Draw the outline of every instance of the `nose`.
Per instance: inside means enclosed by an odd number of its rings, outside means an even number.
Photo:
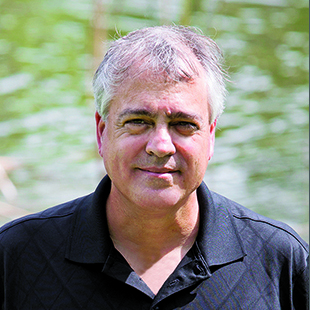
[[[159,128],[154,128],[153,132],[150,133],[149,139],[146,146],[146,152],[150,155],[154,155],[158,157],[162,157],[174,155],[176,151],[176,149],[171,136],[169,132],[168,128],[161,127]]]

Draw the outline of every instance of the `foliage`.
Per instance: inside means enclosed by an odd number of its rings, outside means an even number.
[[[113,39],[119,32],[123,34],[140,27],[164,24],[179,23],[196,26],[216,40],[223,49],[232,80],[226,111],[219,122],[215,154],[205,178],[209,187],[263,214],[286,221],[300,231],[307,240],[308,234],[303,230],[307,223],[308,153],[308,3],[302,0],[238,0],[219,1],[211,0],[172,0],[160,1],[136,0],[12,0],[0,0],[1,9],[0,24],[1,29],[0,46],[0,150],[2,155],[17,158],[21,163],[21,167],[11,172],[10,176],[18,190],[17,200],[12,203],[31,212],[93,190],[104,171],[99,169],[95,146],[91,81],[93,73],[101,60],[106,47],[105,41]]]

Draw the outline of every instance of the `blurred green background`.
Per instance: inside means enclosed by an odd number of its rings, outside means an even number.
[[[215,153],[205,177],[209,188],[262,214],[288,223],[308,241],[308,6],[307,0],[157,0],[0,0],[0,190],[0,224],[23,214],[37,211],[93,191],[104,173],[100,158],[96,151],[94,113],[91,81],[95,70],[102,58],[106,47],[105,41],[113,39],[117,31],[123,34],[141,27],[172,23],[196,26],[216,41],[223,50],[231,77],[225,114],[219,119]]]

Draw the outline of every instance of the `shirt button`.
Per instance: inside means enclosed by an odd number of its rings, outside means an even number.
[[[196,264],[194,268],[194,272],[197,276],[198,275],[203,273],[203,268],[198,264]]]
[[[175,285],[179,282],[181,281],[178,279],[176,279],[174,280],[169,283],[169,287],[171,287]]]

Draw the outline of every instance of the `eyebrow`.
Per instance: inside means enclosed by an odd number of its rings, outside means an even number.
[[[177,119],[194,120],[200,122],[204,121],[203,120],[199,115],[192,113],[184,112],[180,111],[178,112],[173,112],[169,115],[166,116],[171,119]]]
[[[128,116],[134,116],[132,115],[141,116],[146,116],[152,118],[156,118],[156,113],[150,111],[145,109],[133,109],[129,108],[122,111],[118,118],[120,120],[125,117]],[[191,113],[179,111],[178,112],[174,112],[167,114],[167,117],[172,120],[177,119],[194,120],[200,122],[204,121],[203,120],[200,116],[194,113]]]
[[[151,118],[155,118],[156,116],[156,114],[152,112],[145,109],[133,109],[129,108],[122,111],[122,112],[118,117],[119,120],[127,116],[135,115],[140,116],[147,116]]]

